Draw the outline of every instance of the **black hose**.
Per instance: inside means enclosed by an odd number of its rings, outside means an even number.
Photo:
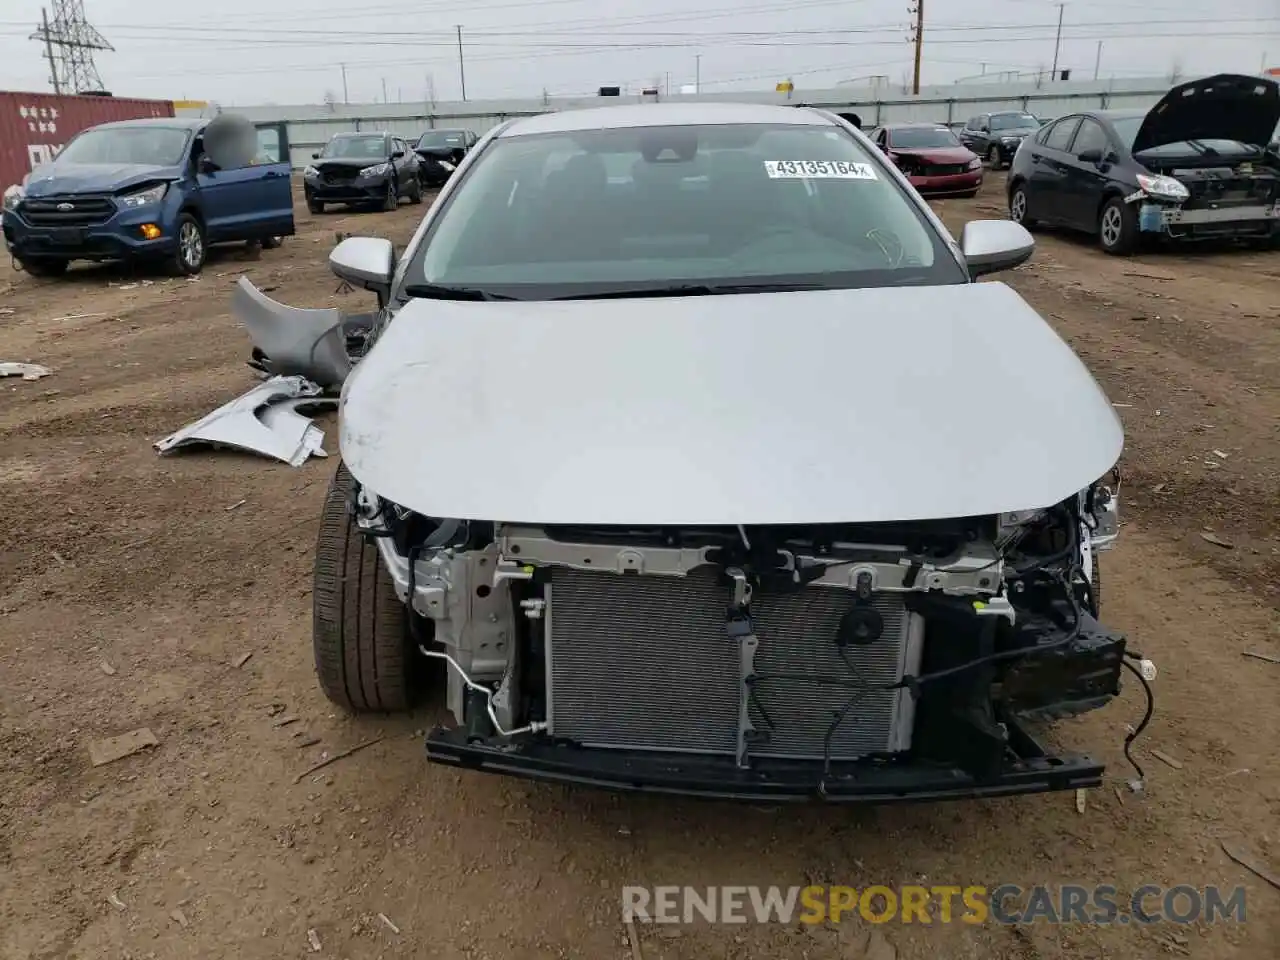
[[[1136,676],[1143,687],[1146,699],[1146,707],[1144,715],[1139,724],[1125,738],[1123,750],[1125,757],[1137,774],[1139,784],[1145,782],[1145,775],[1142,767],[1132,755],[1131,750],[1132,745],[1145,730],[1152,718],[1154,710],[1154,696],[1150,684],[1139,668],[1133,665],[1130,659],[1123,659],[1122,664]]]

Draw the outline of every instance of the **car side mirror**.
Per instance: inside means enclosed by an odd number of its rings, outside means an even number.
[[[313,152],[311,156],[313,160],[314,159],[319,159],[321,155],[317,152]]]
[[[207,154],[200,157],[198,163],[198,171],[205,174],[213,174],[220,168]]]
[[[970,277],[975,279],[980,276],[1013,268],[1027,261],[1034,251],[1035,243],[1034,238],[1023,226],[1010,220],[977,220],[968,222],[963,229],[960,240],[961,251],[965,259]]]
[[[340,279],[354,286],[378,293],[381,304],[389,297],[391,280],[394,272],[394,247],[390,240],[372,237],[350,237],[340,242],[329,254],[329,264],[332,272]]]
[[[1081,162],[1099,164],[1103,162],[1104,158],[1104,151],[1098,148],[1091,148],[1082,151],[1077,155],[1077,159]]]
[[[401,150],[397,150],[392,152],[391,157],[392,160],[404,158],[405,152]]]

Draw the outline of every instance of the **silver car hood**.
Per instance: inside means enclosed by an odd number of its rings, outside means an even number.
[[[1084,365],[1035,310],[1003,283],[936,287],[824,291],[671,298],[544,302],[412,301],[399,312],[344,384],[340,418],[340,453],[354,476],[378,495],[427,516],[529,523],[669,525],[864,522],[959,517],[1051,506],[1089,485],[1116,464],[1123,446],[1123,431],[1113,408]]]

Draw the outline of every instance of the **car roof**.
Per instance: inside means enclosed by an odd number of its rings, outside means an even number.
[[[444,134],[465,133],[469,131],[464,128],[429,128],[420,135],[424,136],[433,133]]]
[[[347,131],[333,134],[330,139],[377,136],[385,137],[394,135],[384,131]]]
[[[1097,117],[1104,120],[1111,121],[1126,119],[1131,119],[1145,117],[1149,111],[1143,110],[1118,110],[1102,110],[1088,111],[1089,115]]]
[[[901,122],[897,123],[891,122],[882,125],[881,129],[889,130],[912,129],[951,129],[943,122],[928,122],[918,121],[916,122]]]
[[[656,126],[686,126],[744,124],[809,126],[835,126],[834,122],[823,114],[809,108],[741,103],[647,103],[641,104],[574,109],[516,119],[497,136],[504,138],[541,134]]]
[[[156,118],[142,118],[109,122],[96,125],[96,127],[113,128],[141,128],[148,127],[193,130],[201,129],[211,121],[207,118],[154,117]]]

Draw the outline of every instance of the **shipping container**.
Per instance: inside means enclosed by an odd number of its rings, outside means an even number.
[[[0,191],[11,184],[20,183],[33,167],[49,161],[73,135],[89,127],[111,121],[153,117],[170,117],[175,115],[172,101],[145,100],[102,96],[63,95],[0,91]]]

